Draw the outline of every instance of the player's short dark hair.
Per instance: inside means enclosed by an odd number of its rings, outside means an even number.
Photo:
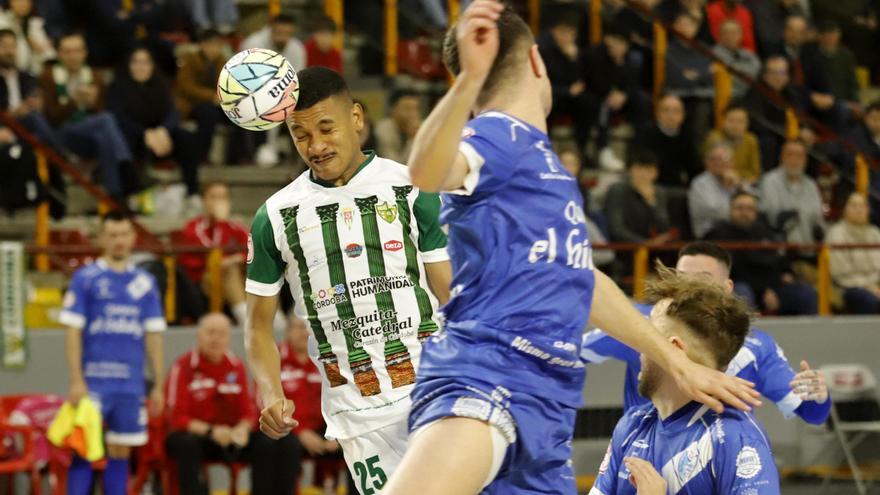
[[[289,24],[293,25],[297,24],[296,17],[289,13],[283,12],[271,18],[270,24]]]
[[[512,71],[522,63],[526,62],[528,51],[534,43],[534,37],[525,21],[518,15],[510,4],[505,2],[505,7],[501,12],[496,22],[499,39],[499,45],[498,52],[488,75],[483,85],[477,100],[477,104],[484,104],[493,96],[504,82],[513,79]],[[443,63],[453,75],[457,75],[461,69],[456,37],[457,22],[447,31],[443,44]]]
[[[706,241],[696,241],[686,245],[679,250],[678,257],[702,255],[710,257],[721,263],[729,271],[732,266],[732,259],[730,253],[725,249],[714,243]]]
[[[107,222],[111,221],[116,222],[126,221],[133,222],[133,217],[131,213],[127,211],[119,209],[109,211],[101,216],[100,221],[100,225],[103,227]]]
[[[665,315],[685,325],[690,332],[704,343],[706,349],[713,353],[719,369],[724,369],[741,348],[750,329],[751,320],[749,310],[745,302],[734,294],[729,294],[718,284],[705,277],[684,276],[676,271],[659,264],[658,269],[658,277],[649,281],[646,287],[646,302],[655,303],[665,299],[671,299]]]
[[[12,29],[6,28],[2,28],[4,29],[0,29],[0,38],[9,37],[13,38],[13,39],[17,40],[17,34]]]
[[[636,165],[658,167],[658,161],[657,156],[652,150],[641,148],[634,148],[627,153],[626,164],[626,169],[628,170]]]
[[[342,76],[331,69],[319,66],[304,69],[298,72],[298,77],[300,88],[299,97],[297,101],[295,110],[304,110],[310,108],[320,102],[335,96],[343,96],[350,99],[351,97],[348,86]]]

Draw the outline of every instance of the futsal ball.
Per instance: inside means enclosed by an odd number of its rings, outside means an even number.
[[[217,91],[220,107],[231,121],[240,127],[251,130],[267,130],[282,124],[295,107],[299,92],[298,78],[295,70],[283,56],[271,50],[260,48],[252,48],[240,52],[230,58],[221,70],[217,85]]]

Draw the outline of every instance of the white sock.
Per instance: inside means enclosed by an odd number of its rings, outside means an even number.
[[[246,302],[242,302],[235,305],[230,309],[232,313],[235,318],[238,325],[243,327],[245,323],[247,312]]]

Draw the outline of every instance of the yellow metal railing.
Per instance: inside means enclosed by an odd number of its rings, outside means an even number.
[[[398,71],[398,12],[396,0],[384,0],[385,6],[385,34],[384,38],[385,44],[385,71],[386,75],[391,76],[397,75]]]
[[[596,45],[600,43],[602,38],[602,19],[601,15],[602,7],[602,0],[591,0],[589,7],[589,27],[590,43]]]
[[[665,28],[662,23],[658,21],[654,21],[653,25],[654,41],[654,75],[653,99],[655,108],[665,84],[666,66],[667,38],[667,33]]]
[[[325,14],[333,20],[336,25],[336,32],[334,46],[341,51],[344,45],[344,11],[343,0],[325,0],[324,5]]]
[[[857,153],[855,160],[855,177],[854,179],[856,192],[867,196],[869,191],[870,173],[870,169],[867,161],[862,153]]]
[[[724,112],[728,105],[731,99],[733,88],[733,81],[730,73],[723,64],[714,63],[714,82],[715,94],[714,107],[715,127],[720,128],[722,124]]]
[[[37,206],[36,211],[34,240],[36,245],[44,248],[49,246],[49,229],[50,219],[49,204],[48,200],[44,200]],[[49,184],[49,167],[45,155],[37,149],[36,154],[37,173],[40,180],[43,184]],[[50,269],[50,263],[48,254],[42,253],[35,256],[35,267],[38,272],[48,272]]]

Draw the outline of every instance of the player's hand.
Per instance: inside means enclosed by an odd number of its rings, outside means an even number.
[[[149,396],[148,406],[149,416],[154,417],[161,416],[164,410],[164,396],[162,388],[160,385],[154,385]]]
[[[488,76],[499,48],[499,37],[496,21],[505,6],[496,0],[475,0],[466,9],[457,25],[456,37],[457,41],[460,65],[462,76],[468,74],[482,81]]]
[[[78,405],[79,401],[84,397],[88,395],[88,390],[86,385],[84,381],[80,379],[80,380],[71,381],[68,399],[70,403],[74,406]]]
[[[228,446],[232,443],[232,430],[229,426],[223,425],[216,425],[212,427],[211,435],[211,439],[219,445],[224,448]]]
[[[650,463],[643,459],[635,457],[625,457],[624,460],[625,467],[631,472],[629,479],[632,484],[637,490],[637,495],[665,495],[667,492],[667,483]]]
[[[315,456],[324,454],[328,452],[327,447],[327,441],[313,430],[303,430],[298,435],[298,437],[303,446],[311,455]]]
[[[325,453],[331,453],[339,451],[341,447],[337,441],[335,440],[325,440]]]
[[[683,360],[680,360],[679,367],[673,374],[680,389],[693,399],[709,407],[718,413],[722,413],[724,409],[723,403],[744,411],[750,411],[752,407],[761,406],[760,395],[754,388],[754,384],[738,377],[727,375],[720,371],[709,368],[691,361],[680,350]]]
[[[295,409],[294,404],[291,400],[282,398],[275,401],[261,411],[260,422],[260,430],[269,437],[276,440],[287,435],[298,425],[297,421],[293,419],[292,415]]]
[[[827,400],[829,395],[826,381],[823,373],[819,370],[813,370],[807,361],[803,360],[800,362],[801,371],[795,375],[790,384],[792,391],[804,401],[814,401],[818,403],[823,403]]]

